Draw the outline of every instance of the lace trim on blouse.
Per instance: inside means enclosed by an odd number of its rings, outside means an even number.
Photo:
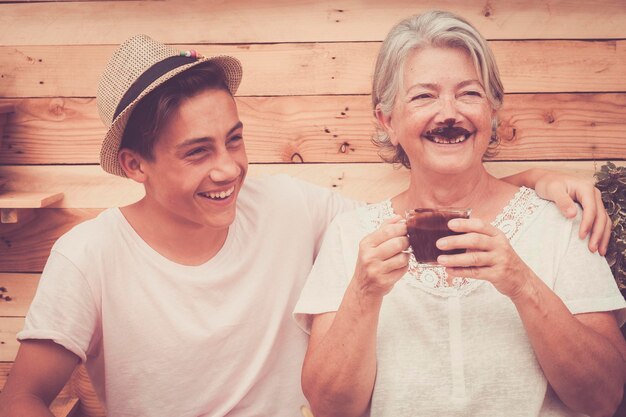
[[[465,294],[486,281],[464,277],[452,277],[452,285],[448,285],[448,275],[443,267],[435,265],[423,264],[417,262],[413,254],[410,255],[408,272],[402,279],[409,284],[423,289],[433,294],[442,295]],[[500,229],[510,241],[516,237],[527,219],[531,217],[541,205],[548,203],[539,198],[533,190],[522,186],[491,224]],[[376,204],[367,206],[365,215],[362,219],[367,230],[373,231],[379,228],[385,220],[395,215],[389,199]]]

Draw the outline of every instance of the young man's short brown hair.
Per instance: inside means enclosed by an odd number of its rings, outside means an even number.
[[[230,92],[227,85],[225,74],[219,66],[211,62],[207,62],[185,71],[169,80],[144,97],[132,112],[125,129],[120,147],[132,150],[149,160],[153,160],[153,150],[158,133],[162,127],[176,110],[184,98],[192,97],[208,89],[216,89]]]

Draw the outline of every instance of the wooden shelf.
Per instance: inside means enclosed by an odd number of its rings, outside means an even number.
[[[19,211],[26,209],[44,208],[62,199],[64,193],[23,192],[25,191],[5,191],[0,194],[0,223],[18,223]]]
[[[63,198],[63,193],[48,193],[36,192],[14,191],[2,191],[7,179],[0,177],[0,223],[17,223],[20,216],[31,209],[42,208],[50,205]],[[0,152],[5,127],[10,113],[15,111],[14,105],[10,103],[2,103],[0,106]]]

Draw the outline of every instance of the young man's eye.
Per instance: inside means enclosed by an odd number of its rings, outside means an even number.
[[[242,142],[243,138],[243,136],[239,135],[231,137],[228,141],[228,145],[233,146],[235,146]]]
[[[189,151],[185,156],[188,157],[197,156],[206,152],[207,150],[207,149],[203,147],[198,147],[200,148],[195,148]]]

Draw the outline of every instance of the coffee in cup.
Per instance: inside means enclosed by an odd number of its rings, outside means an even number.
[[[413,253],[418,263],[437,264],[437,256],[444,254],[457,254],[464,253],[466,249],[457,249],[445,251],[438,248],[435,243],[439,239],[448,236],[462,234],[448,229],[447,223],[452,219],[457,218],[468,218],[472,209],[452,208],[442,208],[438,209],[430,208],[417,208],[406,211],[406,223],[410,246]]]

